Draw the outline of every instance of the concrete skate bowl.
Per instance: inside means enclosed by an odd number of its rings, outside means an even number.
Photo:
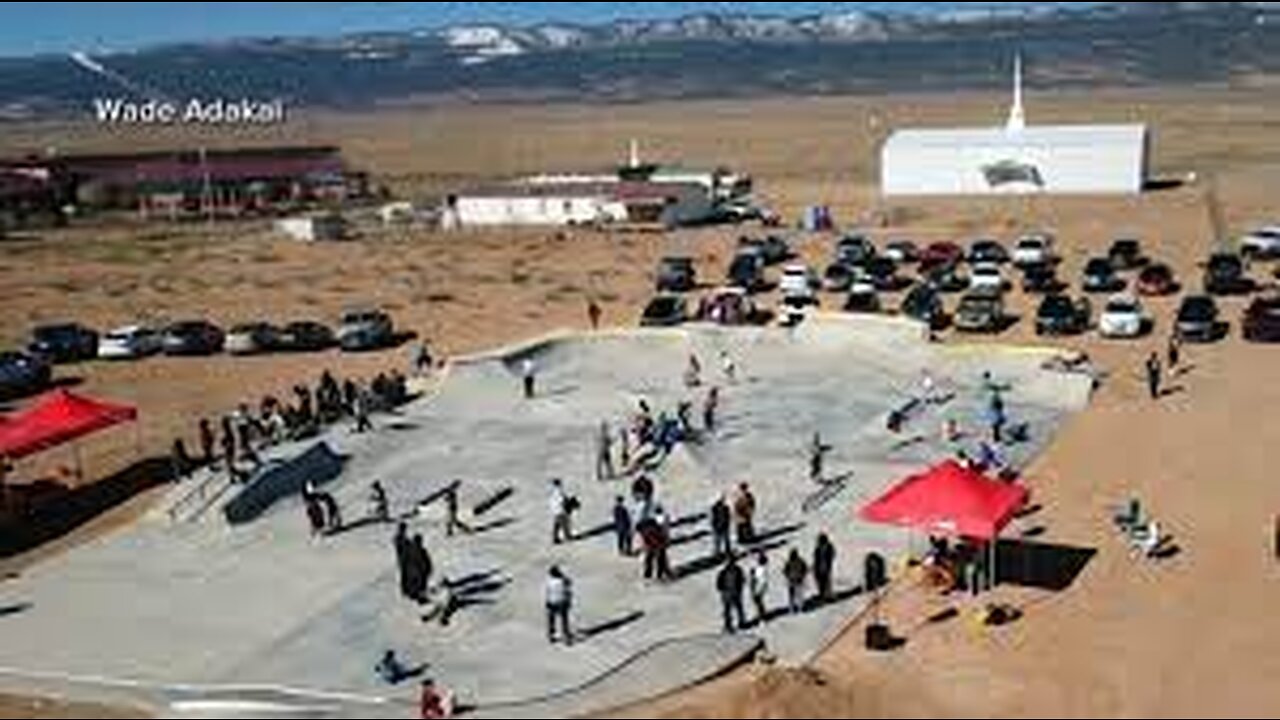
[[[349,526],[331,537],[311,538],[299,498],[283,497],[249,522],[229,527],[219,512],[155,513],[146,521],[52,560],[0,586],[0,605],[27,603],[30,609],[0,619],[0,667],[11,669],[3,688],[20,691],[23,678],[81,688],[124,683],[183,716],[370,717],[411,715],[416,682],[387,687],[372,672],[386,649],[450,690],[477,715],[565,716],[630,702],[699,680],[750,654],[759,640],[784,661],[806,661],[867,604],[858,587],[862,556],[871,551],[898,557],[908,546],[905,533],[856,521],[852,511],[896,480],[956,451],[937,431],[949,418],[976,437],[985,400],[983,373],[1005,385],[1008,413],[1026,437],[1008,449],[1010,463],[1021,468],[1047,444],[1062,419],[1088,402],[1089,379],[1041,369],[1048,353],[1032,349],[951,347],[929,344],[920,326],[890,319],[853,321],[819,316],[796,329],[712,327],[557,335],[452,362],[434,390],[393,417],[375,417],[376,432],[356,435],[339,426],[319,438],[345,459],[340,475],[326,486],[342,507]],[[661,456],[651,473],[672,528],[672,583],[645,581],[638,558],[620,558],[609,522],[615,497],[628,494],[629,478],[596,480],[594,442],[601,420],[615,429],[635,412],[641,397],[658,413],[672,413],[682,400],[700,404],[712,384],[722,395],[717,427]],[[712,501],[741,482],[749,482],[758,502],[758,543],[775,574],[765,622],[738,636],[722,636],[714,585],[717,568],[704,516]],[[389,540],[394,527],[364,521],[369,483],[376,479],[434,557],[436,594],[421,608],[402,599]],[[786,615],[778,567],[793,546],[808,555],[818,532],[827,531],[838,548],[834,600]],[[574,579],[576,644],[548,644],[542,595],[548,567],[554,562]],[[551,544],[547,481],[555,476],[581,501],[572,542]],[[456,479],[469,532],[448,537],[439,504],[419,505]],[[805,449],[815,431],[831,446],[820,483],[809,480]],[[523,399],[520,376],[525,358],[536,368],[536,397]],[[691,353],[702,362],[700,385],[689,389],[683,376]],[[936,402],[918,402],[924,371],[936,380]],[[902,432],[886,431],[887,413],[906,408]],[[307,450],[301,445],[272,450],[280,458]],[[722,357],[733,360],[735,378],[725,376]],[[276,688],[266,696],[235,688]]]

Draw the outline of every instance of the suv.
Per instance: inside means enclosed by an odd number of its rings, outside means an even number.
[[[0,398],[10,398],[19,397],[35,393],[47,387],[52,378],[51,366],[43,356],[16,351],[0,352]]]
[[[753,292],[762,289],[764,285],[763,264],[761,257],[758,253],[740,252],[732,261],[728,270],[727,278],[730,285],[743,288],[749,292]]]
[[[1218,338],[1220,332],[1219,313],[1215,300],[1210,295],[1193,295],[1183,299],[1176,316],[1176,332],[1181,339],[1192,342],[1212,342]]]
[[[1054,259],[1052,253],[1053,241],[1052,237],[1046,234],[1031,234],[1023,236],[1017,240],[1011,254],[1013,264],[1021,267],[1036,264],[1051,263]]]
[[[1101,257],[1096,257],[1088,260],[1083,271],[1082,289],[1089,293],[1112,293],[1122,291],[1126,284],[1123,278],[1118,276],[1109,259]]]
[[[1044,297],[1036,312],[1036,335],[1072,335],[1081,333],[1088,329],[1092,313],[1091,303],[1085,296],[1075,299],[1063,294],[1052,294]]]
[[[1244,313],[1242,324],[1242,334],[1246,341],[1258,343],[1273,343],[1280,342],[1280,296],[1274,295],[1266,298],[1258,298],[1254,300]]]
[[[679,256],[670,256],[661,259],[656,270],[656,289],[660,292],[685,292],[693,290],[696,285],[696,272],[692,258]]]
[[[687,307],[685,299],[679,295],[671,294],[662,294],[655,297],[648,303],[643,311],[640,322],[641,326],[648,327],[669,327],[679,325],[685,322],[687,318]]]
[[[394,328],[392,320],[388,314],[379,310],[362,309],[348,311],[342,315],[338,338],[341,349],[345,351],[358,351],[379,349],[391,345],[394,340]]]
[[[163,353],[171,356],[186,355],[210,355],[222,351],[224,343],[224,335],[221,329],[206,321],[200,319],[173,323],[165,330],[162,342]]]
[[[1271,259],[1280,257],[1280,226],[1267,226],[1256,230],[1244,236],[1239,242],[1240,252],[1244,257],[1252,259]]]
[[[1114,268],[1121,271],[1137,269],[1147,264],[1147,259],[1143,256],[1140,243],[1137,239],[1127,238],[1114,240],[1108,252],[1108,258]]]
[[[940,329],[946,325],[947,319],[942,300],[937,288],[927,283],[921,283],[913,287],[907,294],[903,300],[900,308],[902,313],[916,320],[923,322],[933,329]]]
[[[1058,292],[1062,287],[1062,283],[1058,280],[1055,268],[1050,263],[1038,263],[1023,266],[1023,275],[1022,288],[1025,293],[1031,293],[1048,294]]]
[[[792,257],[790,247],[785,239],[776,235],[769,235],[762,239],[753,238],[746,236],[739,238],[739,251],[757,252],[765,265],[774,265],[784,262]]]
[[[1240,257],[1233,253],[1219,252],[1211,255],[1205,265],[1203,280],[1204,291],[1211,295],[1226,295],[1249,292],[1252,288],[1252,283],[1245,275],[1243,263]]]
[[[29,352],[44,357],[53,363],[66,363],[92,359],[97,357],[98,333],[78,323],[60,323],[37,326],[32,330],[32,339],[28,347]]]
[[[843,238],[837,243],[835,261],[844,264],[852,266],[862,265],[876,256],[876,249],[869,239],[860,235],[851,235]]]
[[[954,323],[957,330],[964,332],[999,332],[1003,327],[1005,319],[1005,312],[1002,294],[993,288],[979,288],[966,293],[960,300],[955,316]]]
[[[815,291],[820,282],[809,268],[802,264],[791,264],[783,268],[779,284],[779,289],[785,301],[793,305],[805,305],[817,303],[817,299]]]
[[[271,324],[264,322],[252,322],[239,324],[232,327],[225,337],[224,344],[226,352],[233,355],[248,355],[269,352],[275,349],[279,344],[279,330]]]
[[[990,239],[980,239],[972,242],[966,259],[972,264],[988,263],[1001,264],[1008,262],[1010,258],[1008,251],[997,241]]]
[[[278,346],[283,350],[297,352],[319,351],[327,349],[333,345],[335,340],[333,331],[326,325],[312,321],[295,321],[286,325],[280,333],[278,339]]]

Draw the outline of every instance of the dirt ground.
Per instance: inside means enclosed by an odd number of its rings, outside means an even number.
[[[1146,400],[1140,365],[1148,352],[1163,347],[1176,298],[1149,301],[1158,323],[1152,338],[1110,343],[1088,336],[1060,342],[1086,351],[1110,374],[1091,408],[1067,424],[1053,448],[1027,473],[1046,541],[1098,550],[1075,584],[1062,593],[1003,588],[998,592],[1025,613],[1008,627],[978,632],[965,620],[923,623],[948,602],[906,588],[892,597],[885,612],[907,645],[893,654],[875,657],[862,650],[858,626],[806,670],[758,666],[622,714],[635,716],[694,717],[1274,715],[1280,708],[1280,621],[1268,610],[1280,599],[1270,533],[1280,497],[1267,463],[1280,436],[1273,409],[1280,398],[1276,349],[1246,345],[1238,337],[1240,299],[1223,303],[1233,336],[1218,345],[1186,348],[1186,371],[1172,380],[1178,391],[1156,403]],[[1076,282],[1085,259],[1121,234],[1135,234],[1191,288],[1198,286],[1197,263],[1213,244],[1206,178],[1212,178],[1229,228],[1237,230],[1278,215],[1272,199],[1280,184],[1280,157],[1273,148],[1280,96],[1245,89],[1116,91],[1029,98],[1031,122],[1145,120],[1155,129],[1155,172],[1171,177],[1197,172],[1201,182],[1132,199],[1018,199],[883,203],[875,199],[870,148],[893,125],[999,122],[1004,98],[987,95],[672,103],[600,107],[577,106],[392,110],[374,114],[304,116],[289,127],[200,143],[338,141],[354,162],[403,194],[426,198],[458,185],[515,172],[603,166],[621,156],[631,136],[655,159],[727,164],[754,174],[760,197],[792,219],[806,203],[827,202],[843,225],[867,224],[876,236],[966,240],[981,235],[1011,240],[1021,228],[1052,228],[1066,257],[1062,276]],[[531,232],[439,234],[365,226],[361,241],[307,246],[275,238],[263,224],[136,225],[122,222],[23,235],[0,242],[0,344],[17,343],[32,322],[70,317],[103,327],[135,320],[203,316],[225,325],[248,319],[334,318],[348,304],[380,304],[444,353],[459,353],[569,325],[584,325],[586,297],[598,297],[611,324],[633,324],[650,292],[652,267],[663,253],[692,253],[705,280],[718,280],[730,257],[736,229],[702,230],[660,235]],[[176,433],[193,438],[194,419],[317,377],[323,368],[358,377],[405,364],[407,350],[371,354],[153,359],[135,363],[93,363],[59,369],[88,394],[139,404],[141,434],[116,429],[83,447],[90,475],[104,473],[137,451],[162,452]],[[1110,526],[1108,507],[1137,494],[1174,536],[1181,552],[1159,564],[1133,559]],[[98,129],[45,125],[5,132],[0,153],[49,146],[92,149],[171,145],[178,137],[115,135]],[[1024,321],[991,342],[1030,342],[1032,304],[1015,292],[1011,305]],[[832,236],[796,237],[805,259],[822,267],[830,256]],[[59,452],[20,466],[19,474],[41,475],[71,461]],[[1254,277],[1269,279],[1270,267],[1256,267]]]

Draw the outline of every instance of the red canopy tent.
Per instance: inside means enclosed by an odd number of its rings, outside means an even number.
[[[67,442],[117,424],[135,420],[137,416],[136,408],[93,400],[60,389],[46,394],[30,407],[0,420],[0,456],[17,459]]]
[[[1024,487],[991,479],[980,473],[949,460],[921,474],[906,478],[883,495],[861,509],[859,516],[871,522],[909,526],[933,534],[964,537],[988,541],[993,540],[1027,500],[1028,494]]]

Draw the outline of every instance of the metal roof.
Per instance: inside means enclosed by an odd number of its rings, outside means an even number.
[[[939,148],[960,146],[979,147],[1038,146],[1071,147],[1145,143],[1149,127],[1141,124],[1082,124],[1030,126],[1017,130],[1004,127],[969,128],[906,129],[893,131],[886,143],[886,148],[900,145],[924,148]]]

